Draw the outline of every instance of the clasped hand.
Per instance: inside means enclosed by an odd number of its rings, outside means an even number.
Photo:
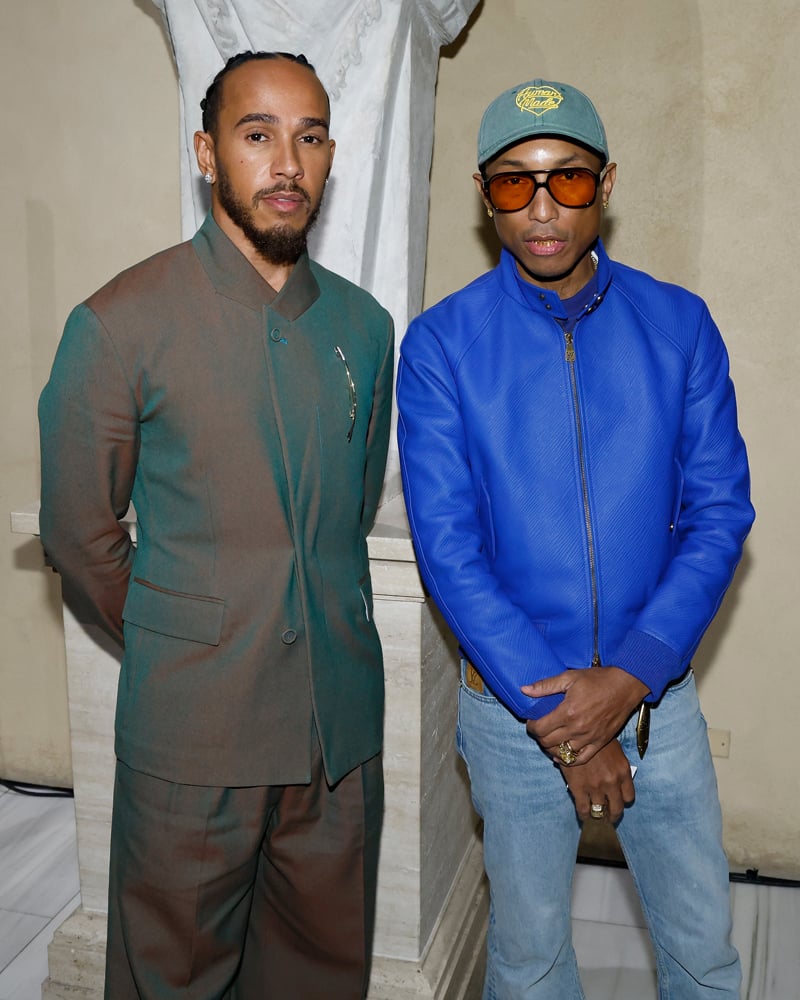
[[[613,823],[621,817],[625,807],[634,801],[635,794],[630,765],[616,737],[636,707],[649,692],[648,688],[634,676],[614,666],[565,671],[556,676],[522,687],[522,692],[532,698],[561,693],[565,696],[557,708],[540,719],[527,721],[528,731],[559,765],[573,799],[579,819],[585,822],[592,814],[591,805],[604,807],[603,815]],[[566,767],[560,761],[559,746],[567,742],[577,757],[576,762]]]
[[[582,822],[593,816],[592,805],[603,807],[600,816],[614,823],[620,819],[626,806],[631,805],[636,797],[629,762],[622,749],[618,740],[613,739],[593,756],[588,763],[560,767],[566,783],[574,801],[577,814]]]
[[[587,763],[619,733],[636,707],[650,691],[645,684],[629,673],[615,666],[571,670],[520,688],[525,695],[535,698],[564,692],[564,700],[552,711],[538,720],[529,720],[527,724],[528,731],[554,760],[559,761],[558,747],[567,741],[578,758],[573,767]]]

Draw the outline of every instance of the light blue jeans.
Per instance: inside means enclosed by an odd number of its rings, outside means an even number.
[[[462,671],[456,743],[469,772],[473,802],[484,823],[484,862],[490,885],[490,913],[484,1000],[582,1000],[583,995],[571,938],[570,898],[580,828],[571,798],[560,773],[519,722],[487,690],[481,695],[466,687]],[[620,737],[624,752],[638,769],[634,779],[636,799],[618,824],[617,832],[642,903],[656,955],[660,1000],[738,1000],[741,972],[738,956],[730,941],[731,923],[727,861],[722,846],[721,814],[706,725],[699,705],[692,671],[667,691],[658,706],[651,711],[650,746],[643,761],[637,757],[634,714]]]

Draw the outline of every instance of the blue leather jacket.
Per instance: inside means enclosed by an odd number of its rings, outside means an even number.
[[[745,445],[738,431],[735,398],[724,344],[704,302],[689,292],[612,261],[598,241],[597,293],[568,335],[561,326],[565,316],[559,296],[521,280],[513,257],[504,249],[499,266],[414,319],[402,343],[398,377],[399,443],[406,505],[422,578],[465,652],[494,693],[521,718],[538,718],[554,708],[562,696],[528,699],[519,686],[541,678],[595,663],[619,666],[646,683],[652,702],[686,669],[729,584],[753,519]]]

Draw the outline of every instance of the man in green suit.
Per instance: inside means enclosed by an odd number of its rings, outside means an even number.
[[[383,789],[381,757],[383,680],[380,644],[373,620],[366,536],[373,524],[384,473],[389,434],[393,360],[392,320],[370,295],[309,259],[306,246],[333,160],[328,96],[304,56],[242,52],[215,77],[203,103],[203,130],[194,136],[198,165],[212,191],[212,210],[195,237],[123,272],[71,313],[40,403],[43,544],[63,580],[65,597],[82,620],[98,622],[124,646],[117,705],[106,997],[285,1000],[356,1000],[367,991]],[[137,545],[120,523],[132,501],[137,515]]]

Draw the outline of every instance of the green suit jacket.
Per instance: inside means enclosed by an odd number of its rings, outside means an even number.
[[[373,613],[366,538],[375,516],[386,461],[392,396],[393,334],[390,316],[366,292],[302,256],[279,295],[263,280],[209,216],[195,238],[126,270],[71,313],[39,406],[42,456],[41,539],[81,620],[96,620],[124,644],[116,717],[116,756],[135,769],[178,782],[214,785],[295,784],[309,779],[312,718],[318,730],[328,779],[332,783],[382,748],[383,663]],[[137,514],[137,547],[119,522],[132,500]]]

